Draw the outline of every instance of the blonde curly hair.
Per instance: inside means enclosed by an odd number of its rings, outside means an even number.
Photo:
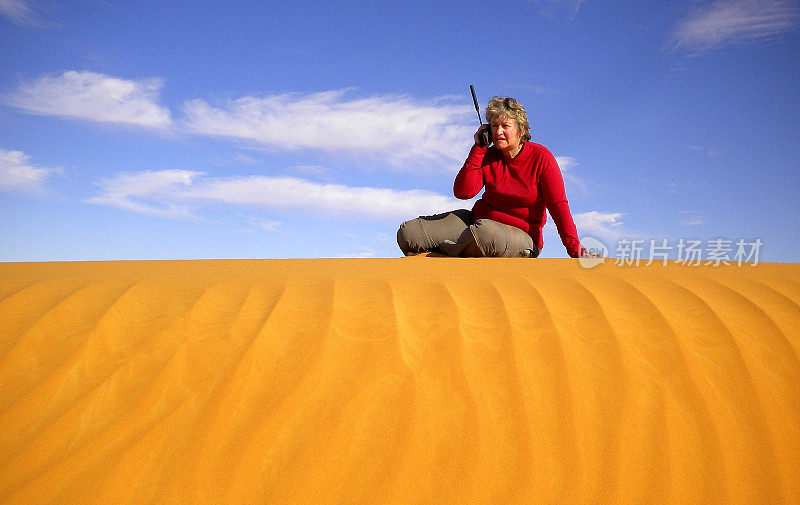
[[[485,116],[487,123],[491,124],[494,119],[502,119],[507,118],[515,121],[521,134],[521,141],[526,142],[531,139],[530,130],[526,112],[523,106],[515,98],[500,96],[495,96],[489,102],[486,111]]]

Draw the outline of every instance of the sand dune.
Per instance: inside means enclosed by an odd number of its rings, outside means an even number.
[[[574,260],[416,258],[376,259],[0,264],[0,504],[190,503],[262,503],[689,504],[799,504],[800,493],[800,265],[621,267],[610,262],[587,271]]]

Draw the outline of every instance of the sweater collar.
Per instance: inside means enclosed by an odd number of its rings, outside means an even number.
[[[525,149],[527,142],[523,142],[522,141],[520,150],[512,157],[510,158],[506,158],[503,152],[500,153],[503,159],[507,161],[513,161],[520,157],[520,156]]]

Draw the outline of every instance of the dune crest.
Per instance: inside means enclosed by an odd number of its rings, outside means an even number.
[[[585,270],[574,260],[408,258],[388,259],[104,262],[0,264],[0,504],[81,503],[331,503],[620,504],[624,503],[799,504],[800,498],[800,264],[619,267],[611,262]]]

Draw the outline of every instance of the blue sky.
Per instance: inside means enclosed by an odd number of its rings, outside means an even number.
[[[400,256],[394,237],[400,221],[471,204],[452,197],[452,181],[467,155],[477,123],[468,88],[473,83],[483,106],[492,95],[511,95],[526,105],[535,141],[547,146],[558,159],[578,231],[607,243],[611,256],[625,240],[655,240],[672,248],[682,240],[717,241],[760,241],[759,261],[800,262],[798,183],[800,152],[800,4],[786,0],[727,0],[671,2],[610,1],[402,2],[159,2],[0,0],[0,261]],[[543,257],[567,257],[551,220],[546,226]]]

